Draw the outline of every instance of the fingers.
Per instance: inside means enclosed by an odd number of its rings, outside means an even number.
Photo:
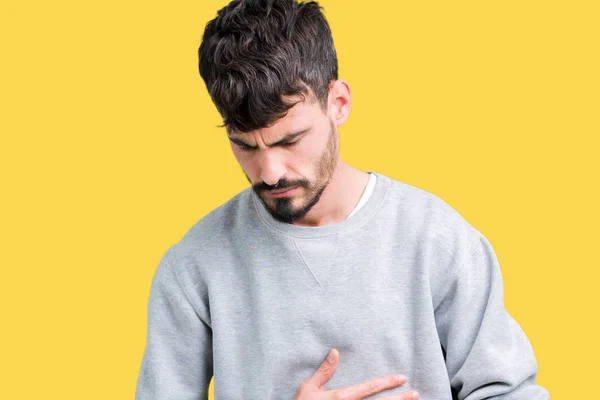
[[[364,382],[360,384],[353,386],[337,390],[335,390],[336,398],[347,399],[362,399],[380,392],[384,390],[400,386],[406,382],[406,377],[402,375],[394,375]],[[403,396],[398,399],[406,399]],[[412,400],[411,396],[406,398]]]
[[[335,349],[331,349],[326,359],[319,368],[306,382],[308,385],[317,387],[321,390],[324,385],[333,375],[336,371],[339,359],[339,352]]]
[[[417,400],[419,399],[419,395],[417,391],[411,391],[403,393],[402,393],[398,395],[382,397],[381,397],[376,400]]]

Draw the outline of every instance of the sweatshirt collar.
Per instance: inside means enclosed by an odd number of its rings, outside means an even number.
[[[353,229],[360,226],[365,223],[372,217],[382,204],[392,180],[386,176],[372,171],[367,171],[376,175],[377,180],[372,194],[362,208],[349,218],[336,223],[327,225],[314,227],[300,226],[282,222],[272,217],[256,193],[249,187],[254,207],[262,221],[271,229],[285,235],[300,238],[315,238],[333,235]]]

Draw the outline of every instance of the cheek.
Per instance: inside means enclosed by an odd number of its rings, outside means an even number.
[[[302,151],[302,159],[304,164],[310,164],[314,167],[321,159],[327,150],[327,143],[319,141],[318,143],[312,143],[308,146]]]
[[[238,151],[234,150],[233,153],[236,160],[246,175],[248,175],[254,182],[256,179],[256,163],[254,162],[254,158],[238,150]]]
[[[294,172],[302,174],[310,173],[311,169],[315,162],[315,157],[314,150],[309,147],[298,147],[292,151],[287,155],[287,159],[288,169],[290,169]]]

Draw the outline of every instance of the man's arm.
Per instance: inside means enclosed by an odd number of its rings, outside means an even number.
[[[470,249],[465,257],[461,257],[452,278],[446,288],[445,294],[435,311],[436,323],[446,358],[446,362],[454,399],[462,400],[497,399],[506,400],[545,400],[550,398],[546,389],[535,384],[537,365],[531,344],[522,329],[506,310],[504,304],[503,282],[499,265],[491,244],[484,236],[479,233],[472,241]]]
[[[138,379],[135,400],[206,400],[208,396],[208,389],[213,370],[212,361],[212,331],[209,324],[208,312],[198,299],[198,294],[187,280],[176,271],[169,262],[169,249],[160,262],[153,278],[148,305],[148,332],[146,346]]]

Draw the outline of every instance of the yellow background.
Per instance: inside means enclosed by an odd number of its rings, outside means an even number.
[[[199,219],[248,185],[230,150],[217,113],[198,74],[196,52],[205,25],[227,1],[0,1],[0,70],[1,264],[0,399],[132,399],[146,339],[146,306],[152,277],[161,255]],[[598,344],[599,225],[598,162],[600,123],[599,7],[596,1],[373,1],[323,0],[339,54],[340,76],[350,82],[355,102],[348,124],[342,127],[342,155],[348,163],[365,170],[374,170],[435,193],[449,203],[490,240],[498,256],[504,277],[506,306],[530,338],[539,364],[538,381],[557,399],[596,398],[600,352]]]

